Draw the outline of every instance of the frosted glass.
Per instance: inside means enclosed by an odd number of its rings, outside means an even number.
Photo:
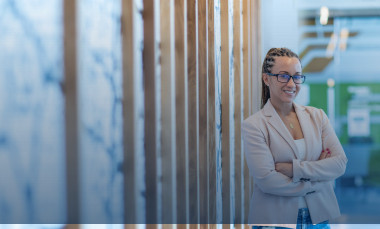
[[[62,2],[58,0],[1,0],[0,6],[0,131],[0,223],[63,223],[65,218],[64,140],[64,100],[61,86],[63,74],[62,29]]]
[[[79,0],[78,5],[78,15],[79,39],[78,44],[79,68],[80,140],[80,189],[81,219],[83,223],[123,223],[123,184],[122,163],[123,159],[122,130],[122,76],[121,39],[121,27],[120,23],[121,11],[121,0]]]

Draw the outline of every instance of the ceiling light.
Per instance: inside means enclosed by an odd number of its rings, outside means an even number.
[[[320,24],[325,25],[328,23],[329,11],[329,10],[326,6],[322,6],[320,9]]]

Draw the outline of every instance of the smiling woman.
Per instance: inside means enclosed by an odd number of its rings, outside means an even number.
[[[342,175],[345,171],[347,160],[342,147],[324,112],[317,108],[297,105],[294,101],[306,77],[302,75],[302,69],[300,61],[297,55],[287,48],[271,48],[264,59],[262,70],[262,109],[244,121],[242,127],[246,159],[251,174],[254,178],[254,190],[250,204],[249,223],[253,224],[255,228],[264,228],[269,225],[280,227],[301,228],[302,225],[307,224],[309,228],[330,228],[328,221],[341,215],[333,188],[333,183],[335,179]]]

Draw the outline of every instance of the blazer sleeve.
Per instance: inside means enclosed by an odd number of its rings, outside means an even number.
[[[323,182],[293,182],[292,179],[283,174],[276,171],[273,157],[265,140],[264,135],[260,129],[251,123],[245,121],[242,126],[242,130],[244,145],[245,156],[250,173],[253,177],[254,181],[263,192],[266,193],[281,196],[304,196],[319,190],[323,187]]]
[[[322,146],[324,150],[329,148],[331,152],[331,157],[322,160],[314,161],[301,161],[297,159],[293,159],[293,181],[299,181],[300,179],[304,179],[312,181],[330,181],[335,179],[339,177],[344,174],[346,167],[347,162],[347,158],[342,147],[338,138],[326,115],[323,110],[318,110],[321,114],[322,120]]]

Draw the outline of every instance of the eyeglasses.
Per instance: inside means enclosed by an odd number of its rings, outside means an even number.
[[[283,83],[288,83],[290,79],[291,78],[292,78],[294,83],[297,84],[301,84],[305,82],[306,76],[302,75],[296,75],[292,76],[287,74],[279,74],[265,73],[270,76],[275,76],[277,77],[277,81]]]

